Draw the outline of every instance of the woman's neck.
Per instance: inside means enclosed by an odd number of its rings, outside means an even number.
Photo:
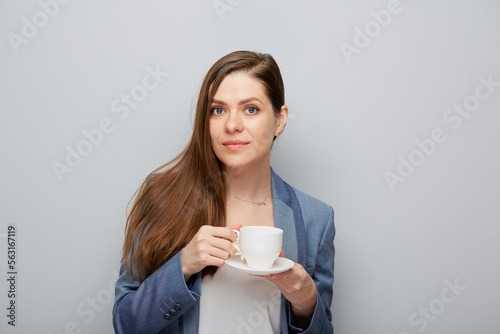
[[[244,170],[240,169],[237,170],[233,169],[225,169],[224,174],[227,190],[227,195],[244,199],[248,201],[259,202],[263,200],[266,195],[270,196],[271,186],[271,170],[269,165],[263,165],[256,168],[248,168]]]

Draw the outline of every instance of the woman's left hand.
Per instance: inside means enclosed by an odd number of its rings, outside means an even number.
[[[314,282],[302,265],[295,263],[291,269],[285,272],[268,275],[258,275],[275,284],[280,290],[286,299],[291,303],[291,307],[298,325],[303,328],[313,313],[316,305],[317,295],[317,290]],[[282,249],[279,257],[285,257]]]

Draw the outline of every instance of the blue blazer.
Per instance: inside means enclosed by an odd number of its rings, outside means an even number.
[[[281,333],[315,333],[322,334],[333,333],[330,306],[332,301],[334,274],[334,246],[333,241],[335,233],[333,208],[301,192],[287,184],[271,168],[273,203],[275,226],[284,230],[283,247],[286,257],[302,265],[313,279],[317,288],[317,298],[316,307],[305,331],[296,327],[290,304],[282,295],[281,312]],[[154,272],[141,283],[136,279],[132,279],[121,263],[120,274],[115,289],[115,301],[113,309],[113,323],[115,332],[120,334],[131,333],[171,333],[198,334],[200,297],[202,296],[201,285],[201,273],[193,275],[186,284],[181,267],[181,251]]]

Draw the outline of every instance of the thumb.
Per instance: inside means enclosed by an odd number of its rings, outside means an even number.
[[[242,226],[241,224],[235,224],[228,227],[231,229],[236,230],[238,230],[239,231]]]
[[[282,249],[279,255],[279,257],[287,258],[286,257],[284,253],[284,250]]]

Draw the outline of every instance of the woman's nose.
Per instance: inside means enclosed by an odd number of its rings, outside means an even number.
[[[227,117],[226,120],[225,127],[227,132],[231,133],[244,130],[243,129],[243,121],[241,117],[238,112],[229,112]]]

